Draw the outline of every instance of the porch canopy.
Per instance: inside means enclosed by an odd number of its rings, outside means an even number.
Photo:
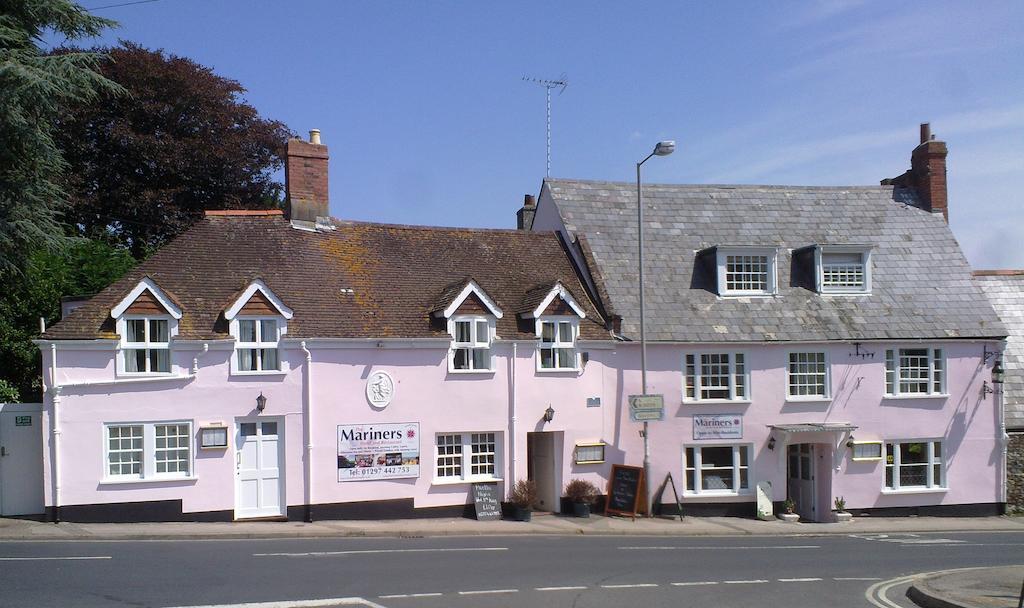
[[[829,432],[840,433],[851,432],[857,429],[858,427],[849,423],[843,423],[824,422],[820,423],[781,424],[777,425],[768,425],[772,430],[787,434],[804,433]]]

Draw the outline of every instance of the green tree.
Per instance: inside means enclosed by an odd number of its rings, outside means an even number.
[[[44,52],[42,38],[48,32],[56,32],[71,40],[94,37],[114,22],[96,17],[68,0],[3,0],[0,10],[0,271],[8,271],[21,266],[29,253],[39,247],[54,248],[62,242],[65,234],[60,216],[67,199],[60,182],[66,165],[54,140],[55,119],[67,104],[88,102],[102,92],[114,95],[120,88],[95,71],[102,56],[94,52],[71,52],[53,56]]]
[[[281,122],[265,119],[241,97],[246,90],[236,81],[221,76],[191,60],[123,41],[119,47],[93,50],[106,58],[99,64],[103,75],[124,87],[130,94],[121,96],[109,95],[68,105],[61,118],[58,143],[70,165],[68,189],[72,204],[68,221],[86,237],[110,239],[130,249],[140,259],[189,226],[208,209],[271,208],[281,205],[282,189],[274,174],[283,167],[282,152],[290,132]]]
[[[29,400],[39,400],[41,396],[40,355],[38,347],[31,341],[39,336],[39,318],[43,317],[52,323],[59,319],[61,297],[68,295],[87,295],[97,292],[119,278],[135,265],[135,260],[126,250],[98,241],[78,239],[54,251],[40,249],[31,255],[19,271],[0,272],[0,281],[5,287],[0,297],[0,403],[11,396],[3,393],[4,379],[9,389],[15,389],[14,400],[18,395]]]

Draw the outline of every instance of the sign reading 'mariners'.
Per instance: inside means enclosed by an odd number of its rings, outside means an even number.
[[[641,493],[643,489],[643,468],[623,465],[613,465],[609,482],[608,497],[605,510],[605,514],[618,514],[635,516],[638,511]]]
[[[697,440],[704,439],[743,439],[742,422],[743,416],[739,414],[729,414],[725,415],[693,415],[693,439]]]
[[[419,423],[387,424],[338,425],[338,482],[419,477]]]

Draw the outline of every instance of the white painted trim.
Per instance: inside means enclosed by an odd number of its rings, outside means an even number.
[[[814,255],[816,288],[820,295],[844,295],[863,296],[871,294],[872,264],[872,247],[868,245],[855,245],[851,244],[837,245],[819,245],[815,246]],[[840,253],[859,254],[864,268],[864,285],[861,289],[828,287],[824,287],[823,264],[823,254]]]
[[[681,381],[681,391],[683,404],[748,404],[752,402],[752,392],[753,392],[749,353],[746,349],[724,348],[722,349],[708,349],[686,352],[682,354]],[[729,354],[729,390],[730,398],[701,399],[701,356],[713,354]],[[744,359],[744,374],[745,396],[736,398],[736,388],[735,383],[736,355],[742,355]],[[687,379],[686,364],[687,355],[692,355],[694,359],[694,394],[692,398],[686,395],[686,383]]]
[[[901,381],[900,350],[909,349],[906,342],[898,342],[884,349],[882,353],[883,371],[883,399],[911,399],[946,398],[950,396],[947,389],[949,371],[948,366],[947,350],[945,346],[936,346],[929,344],[923,345],[928,353],[928,393],[903,393],[899,391]],[[935,362],[935,350],[941,350],[941,380],[939,393],[933,392],[936,369]],[[893,391],[891,394],[886,387],[889,361],[886,351],[893,351]],[[919,342],[918,347],[923,346]]]
[[[141,421],[119,421],[103,423],[102,471],[98,481],[102,485],[114,485],[128,483],[188,481],[196,479],[195,468],[195,439],[193,419],[175,419],[173,420]],[[109,474],[109,428],[124,426],[141,426],[143,431],[141,471],[139,475],[113,476]],[[184,475],[172,473],[156,473],[156,438],[155,427],[161,425],[188,425],[188,473]]]
[[[174,377],[176,367],[173,356],[175,351],[172,347],[179,330],[178,320],[168,315],[151,315],[130,314],[117,317],[114,327],[120,338],[115,355],[115,377],[120,378],[159,378]],[[167,372],[129,372],[126,368],[126,363],[124,355],[126,350],[145,350],[164,349],[161,342],[154,343],[148,341],[149,327],[149,322],[154,320],[166,320],[168,324],[168,338],[166,349],[168,353],[169,368]],[[141,320],[145,321],[146,342],[128,342],[127,320]]]
[[[752,473],[754,460],[753,443],[741,442],[735,443],[683,443],[681,453],[683,490],[681,495],[685,497],[728,496],[740,496],[753,494],[754,477]],[[701,449],[727,447],[732,448],[733,461],[732,466],[733,477],[736,487],[732,489],[705,490],[701,489],[703,475],[702,460]],[[693,464],[695,488],[689,488],[686,484],[687,463],[686,456],[687,449],[694,449],[695,460]],[[741,459],[740,450],[747,450],[747,488],[739,487],[741,477],[740,473]]]
[[[896,439],[886,439],[882,440],[883,445],[882,458],[883,469],[882,474],[882,494],[925,493],[948,490],[948,472],[949,458],[948,445],[943,437],[932,437],[930,438]],[[925,466],[927,485],[901,488],[899,476],[902,463],[902,450],[897,447],[903,443],[923,443],[927,445],[927,463],[912,463],[908,466]],[[887,487],[885,477],[888,466],[892,466],[893,478],[893,487]],[[935,464],[939,465],[942,479],[937,483],[934,479],[934,468]],[[935,443],[941,445],[944,453],[937,459],[934,454]],[[891,455],[888,449],[891,444],[897,448]],[[894,456],[892,465],[887,464],[889,455]]]
[[[245,289],[240,297],[225,310],[224,315],[225,319],[229,321],[233,321],[242,308],[257,291],[261,292],[277,309],[281,316],[289,321],[293,316],[293,311],[285,305],[281,299],[260,279],[256,279]]]
[[[555,284],[542,301],[534,310],[523,314],[523,318],[539,318],[551,303],[556,296],[561,298],[576,314],[581,319],[587,318],[585,312],[564,286],[560,282]]]
[[[298,349],[301,342],[305,342],[308,349],[312,350],[325,349],[365,349],[369,348],[386,349],[448,349],[452,340],[448,338],[313,338],[308,338],[304,340],[300,338],[281,338],[280,346],[294,349]]]
[[[580,363],[580,352],[577,342],[579,334],[579,319],[567,316],[543,316],[535,318],[535,332],[538,338],[535,350],[535,368],[538,373],[579,373],[582,369]],[[574,352],[574,367],[552,367],[548,368],[542,367],[541,351],[545,348],[545,344],[551,349],[572,348]],[[572,342],[568,344],[559,341],[559,323],[570,323],[572,328]],[[555,323],[554,335],[555,341],[550,343],[543,342],[542,327],[543,323]]]
[[[481,482],[493,482],[504,481],[499,476],[504,467],[505,431],[501,430],[475,430],[473,431],[437,431],[433,433],[434,440],[431,446],[431,461],[433,473],[430,483],[432,485],[448,485],[469,484]],[[494,434],[494,475],[470,475],[472,451],[472,434]],[[461,444],[460,463],[462,473],[461,477],[441,477],[437,475],[439,459],[437,437],[442,436],[459,436]],[[421,465],[423,459],[421,450]]]
[[[778,295],[778,248],[770,247],[725,246],[716,248],[716,260],[717,294],[721,297],[761,297]],[[767,291],[742,291],[726,289],[727,281],[727,257],[731,255],[766,256],[768,265],[767,274]]]
[[[799,402],[803,403],[810,402],[829,402],[832,400],[831,385],[831,367],[829,355],[828,351],[794,348],[786,351],[784,363],[785,371],[785,402]],[[790,393],[791,386],[790,381],[791,373],[790,369],[791,363],[791,356],[795,354],[822,354],[824,357],[825,375],[824,382],[825,395],[795,395]]]
[[[496,330],[496,320],[491,316],[475,314],[477,315],[454,315],[447,320],[448,333],[452,337],[449,345],[447,358],[448,364],[448,372],[455,374],[493,374],[495,370],[494,362],[493,343]],[[484,349],[488,350],[488,367],[478,369],[458,369],[454,368],[455,351],[459,349]],[[455,324],[459,322],[469,322],[471,326],[471,335],[478,339],[474,342],[456,342]],[[487,324],[487,334],[486,339],[481,341],[477,335],[477,324],[480,320]]]
[[[495,317],[499,319],[503,317],[503,313],[491,297],[473,280],[469,280],[455,299],[442,311],[442,316],[446,318],[450,318],[471,294],[475,294],[485,305]]]
[[[281,317],[272,315],[239,315],[229,321],[229,332],[233,338],[233,351],[230,358],[229,373],[233,376],[265,376],[284,375],[290,372],[290,365],[281,354],[281,341],[283,336],[287,334],[287,320]],[[278,369],[261,370],[243,370],[239,369],[238,352],[244,349],[249,350],[270,349],[272,348],[278,351]],[[241,321],[254,321],[256,324],[257,342],[241,342],[239,326]],[[276,321],[277,334],[272,341],[263,340],[261,321],[271,321]]]
[[[53,340],[37,339],[31,341],[35,344],[42,350],[47,348],[51,345],[58,346],[63,350],[81,351],[98,350],[103,351],[116,349],[119,343],[119,339],[101,339],[79,340]]]
[[[170,316],[177,320],[182,317],[182,312],[166,295],[156,284],[150,277],[145,277],[129,292],[130,293],[111,309],[111,317],[117,319],[121,317],[142,292],[148,290],[160,303],[165,309]]]

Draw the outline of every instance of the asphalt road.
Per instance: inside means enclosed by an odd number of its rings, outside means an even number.
[[[659,538],[645,537],[541,536],[485,537],[87,542],[0,542],[0,606],[80,608],[97,606],[166,607],[272,602],[284,607],[289,601],[357,597],[367,600],[360,605],[393,608],[563,607],[588,608],[632,606],[799,607],[871,607],[865,592],[886,580],[914,573],[964,567],[1024,563],[1024,532],[901,535]]]

